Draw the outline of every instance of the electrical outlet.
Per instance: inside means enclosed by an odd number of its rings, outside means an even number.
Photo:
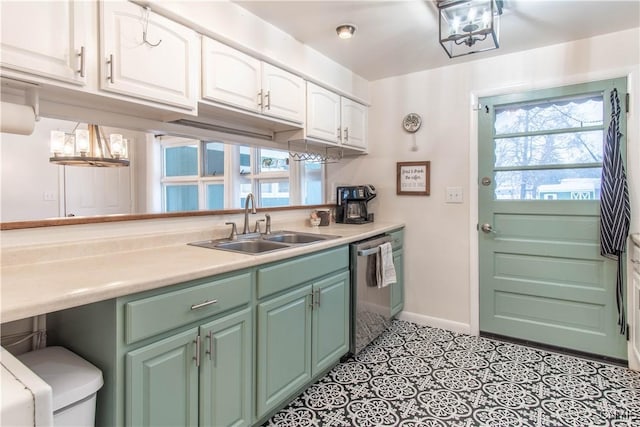
[[[463,188],[461,187],[447,187],[446,190],[446,203],[463,203]]]
[[[46,191],[44,192],[43,193],[43,201],[55,201],[56,199],[55,193],[54,192]]]

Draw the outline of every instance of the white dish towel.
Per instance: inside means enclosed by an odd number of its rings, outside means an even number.
[[[378,288],[382,288],[394,283],[397,281],[395,268],[393,263],[392,244],[387,242],[380,245],[377,253],[376,254],[376,266],[377,284]]]

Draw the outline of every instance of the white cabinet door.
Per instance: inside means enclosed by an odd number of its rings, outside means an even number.
[[[339,144],[341,131],[340,118],[340,96],[328,90],[307,81],[307,100],[306,135],[309,137],[318,138]]]
[[[355,102],[347,98],[342,98],[341,108],[342,124],[342,144],[344,145],[367,149],[367,107],[361,104]]]
[[[196,109],[199,65],[199,37],[195,31],[167,19],[132,3],[121,1],[104,1],[100,3],[101,38],[101,89],[129,96],[191,110]],[[147,43],[143,42],[143,32],[146,28]]]
[[[262,82],[263,100],[263,113],[269,116],[287,120],[298,123],[304,123],[305,109],[305,83],[302,78],[279,68],[263,62]]]
[[[1,66],[5,68],[80,85],[85,85],[86,49],[90,48],[88,44],[88,26],[90,22],[85,1],[60,0],[56,1],[0,1],[1,27],[0,45],[2,53],[1,58]]]
[[[202,80],[203,84],[202,91],[202,98],[234,106],[256,112],[261,112],[261,62],[254,58],[239,51],[209,38],[203,36],[202,57]]]

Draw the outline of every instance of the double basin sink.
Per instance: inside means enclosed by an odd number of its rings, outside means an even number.
[[[189,243],[189,245],[255,255],[290,248],[294,246],[305,245],[315,243],[340,237],[341,236],[312,233],[289,231],[277,231],[270,234],[264,234],[257,233],[238,235],[237,240],[233,240],[229,238],[220,239]]]

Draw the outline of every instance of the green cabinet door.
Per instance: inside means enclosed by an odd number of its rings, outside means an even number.
[[[257,355],[257,418],[261,417],[282,402],[311,379],[311,284],[281,296],[270,299],[257,305],[258,342]]]
[[[251,308],[236,313],[211,322],[201,326],[200,333],[202,344],[202,360],[200,370],[200,426],[249,426],[251,422],[251,387],[252,383],[251,358]]]
[[[126,357],[126,425],[131,426],[198,426],[198,368],[195,360],[195,343],[198,332],[196,327],[128,353]]]
[[[403,309],[404,303],[404,262],[403,249],[393,250],[393,261],[396,272],[397,283],[391,285],[390,292],[391,316],[396,316]]]
[[[333,364],[349,350],[349,271],[346,271],[313,284],[314,300],[312,323],[312,374],[315,375]]]

